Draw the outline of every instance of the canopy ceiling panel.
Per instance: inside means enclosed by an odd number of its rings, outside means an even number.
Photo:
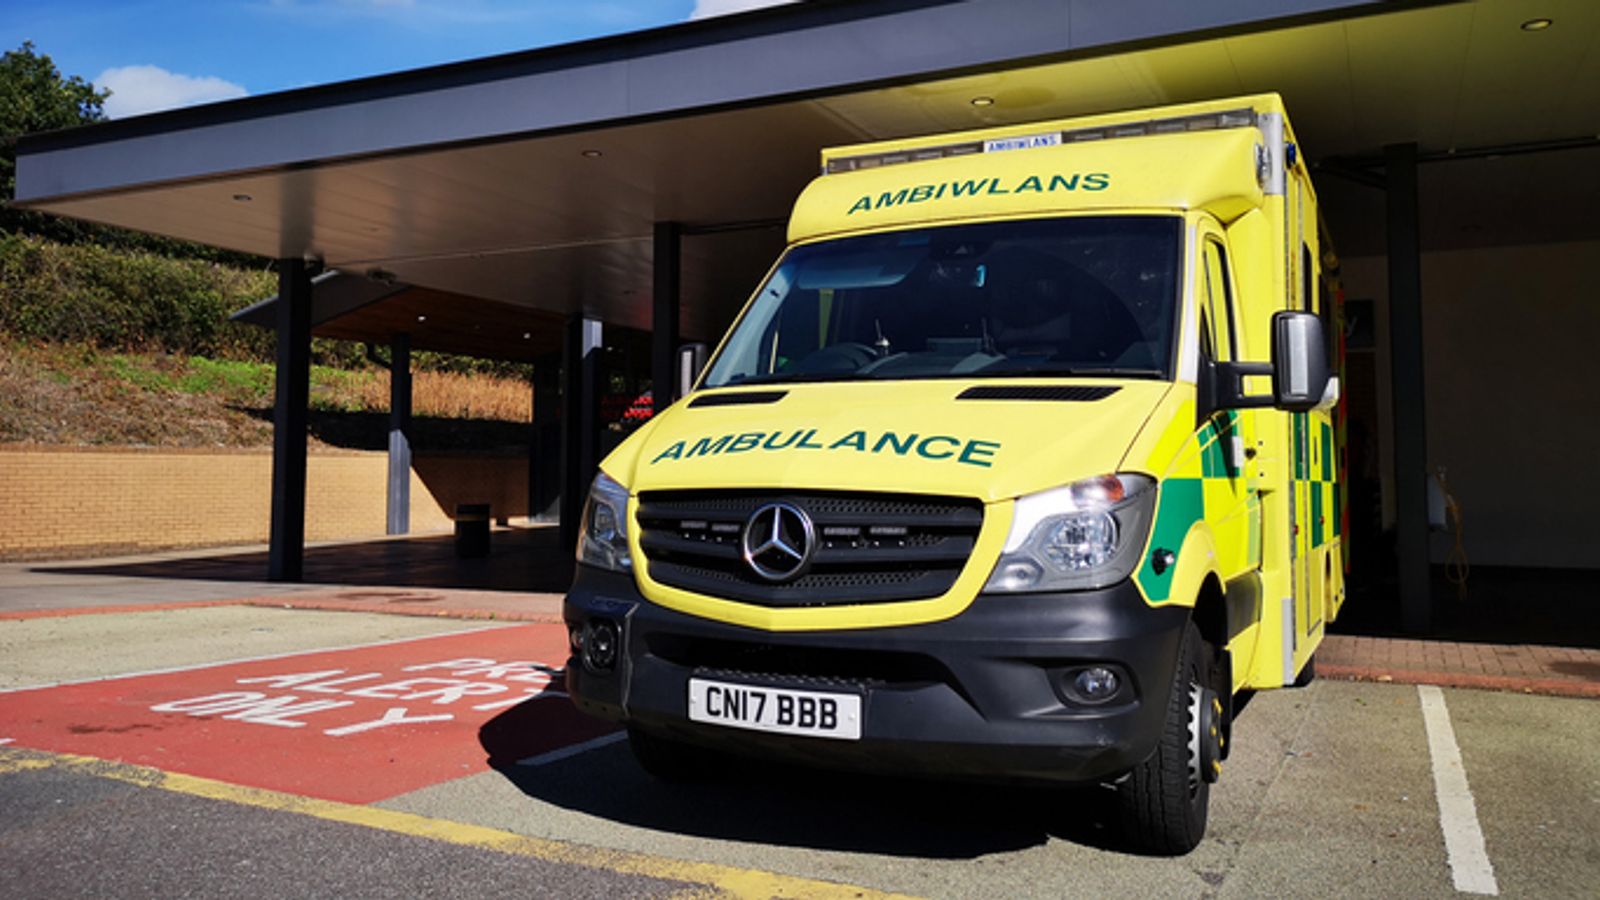
[[[821,104],[874,139],[1269,91],[1283,93],[1301,140],[1315,157],[1378,153],[1385,144],[1415,141],[1426,151],[1600,135],[1600,2],[1565,0],[1533,6],[1519,0],[1477,0],[1194,41],[1095,58],[1008,67],[987,73],[830,97]],[[1532,33],[1518,27],[1535,14],[1554,18],[1556,26]],[[972,106],[976,96],[994,100],[989,106]]]
[[[855,140],[857,136],[809,104],[786,106],[406,155],[65,200],[50,206],[55,211],[128,227],[140,227],[271,257],[305,254],[322,257],[330,267],[384,267],[407,260],[648,238],[656,220],[708,225],[782,217],[789,202],[817,170],[817,144]]]
[[[495,359],[526,362],[545,354],[562,352],[561,319],[551,314],[456,294],[448,294],[423,288],[409,288],[318,325],[313,332],[320,337],[365,341],[387,342],[402,334],[408,335],[412,348]]]
[[[1137,0],[1108,5],[1094,0],[878,0],[864,3],[813,3],[550,50],[148,117],[22,142],[18,198],[32,207],[275,257],[317,256],[330,266],[565,315],[583,312],[635,327],[648,326],[652,225],[670,219],[698,228],[782,219],[828,145],[1270,90],[1285,94],[1300,140],[1313,158],[1373,156],[1387,143],[1416,141],[1425,153],[1600,135],[1600,3],[1578,0],[1382,3],[1353,0],[1240,0],[1229,5]],[[767,228],[745,238],[693,237],[684,246],[684,329],[715,328],[752,288],[781,241]],[[1595,188],[1594,171],[1554,162],[1577,182],[1535,178],[1503,164],[1506,181],[1534,192],[1515,201],[1549,207],[1557,234],[1593,230],[1569,198]],[[1463,213],[1457,197],[1424,196],[1424,220]],[[1518,26],[1534,14],[1555,19],[1554,27],[1530,33]],[[1370,201],[1344,203],[1371,232]],[[1481,167],[1431,179],[1429,186],[1482,173]],[[1481,226],[1474,240],[1519,238],[1505,227],[1486,238]],[[131,157],[118,181],[119,149]],[[1435,227],[1429,240],[1460,235]]]

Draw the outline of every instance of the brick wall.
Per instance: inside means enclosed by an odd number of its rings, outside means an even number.
[[[0,446],[0,560],[64,558],[171,548],[263,543],[268,540],[272,458],[268,451],[111,450]],[[462,455],[420,455],[414,458],[411,479],[411,528],[415,533],[448,529],[456,502],[490,502],[495,518],[527,515],[527,459],[520,456]],[[306,538],[316,541],[382,536],[385,532],[387,460],[382,452],[311,453],[308,462]]]

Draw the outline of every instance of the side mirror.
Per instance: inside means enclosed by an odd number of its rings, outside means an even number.
[[[706,364],[708,356],[708,344],[696,342],[684,345],[678,349],[677,381],[674,398],[681,398],[691,392]]]
[[[1310,411],[1322,403],[1328,388],[1330,374],[1321,320],[1311,313],[1300,311],[1285,311],[1274,314],[1272,325],[1272,369],[1273,405],[1279,409],[1296,412]]]
[[[1311,313],[1300,311],[1280,311],[1272,319],[1272,363],[1217,362],[1203,365],[1200,373],[1198,414],[1201,420],[1220,409],[1271,408],[1302,413],[1328,404],[1337,399],[1337,381],[1331,380],[1321,320]],[[1253,376],[1271,376],[1272,396],[1250,395],[1244,390],[1244,378]]]

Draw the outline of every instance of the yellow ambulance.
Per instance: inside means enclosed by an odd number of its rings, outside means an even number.
[[[605,458],[583,514],[576,579],[564,603],[572,650],[566,678],[580,709],[625,724],[640,764],[665,779],[711,772],[722,753],[838,768],[977,780],[1109,785],[1131,850],[1186,853],[1203,837],[1210,789],[1226,756],[1235,695],[1309,679],[1313,654],[1344,596],[1338,430],[1338,294],[1309,176],[1276,94],[828,149],[791,215],[788,246],[684,397]]]

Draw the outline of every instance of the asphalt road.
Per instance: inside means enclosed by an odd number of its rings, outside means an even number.
[[[341,823],[139,786],[83,770],[50,768],[0,775],[0,893],[16,897],[230,897],[301,896],[363,898],[428,897],[453,898],[538,895],[577,898],[668,897],[688,887],[684,883],[548,861],[351,824]]]
[[[657,785],[636,769],[624,745],[609,746],[550,766],[481,774],[386,801],[381,805],[582,843],[770,869],[932,897],[1456,897],[1444,843],[1418,687],[1319,681],[1306,690],[1258,695],[1236,723],[1234,751],[1214,792],[1210,828],[1203,846],[1182,859],[1137,858],[1117,852],[1094,792],[1080,794],[845,778],[794,771],[732,773],[724,783],[690,788]],[[1592,897],[1600,874],[1600,719],[1594,701],[1444,690],[1499,893],[1509,897]]]
[[[0,717],[0,787],[0,894],[11,896],[487,895],[662,896],[689,893],[820,896],[840,885],[934,897],[1114,896],[1251,897],[1457,897],[1457,885],[1510,897],[1590,897],[1600,874],[1600,707],[1590,700],[1321,681],[1304,690],[1263,693],[1252,699],[1236,724],[1234,751],[1212,796],[1211,828],[1203,845],[1183,859],[1142,859],[1116,850],[1098,794],[920,783],[744,766],[712,784],[670,787],[649,780],[615,737],[574,733],[563,750],[522,759],[469,745],[467,770],[367,804],[265,791],[193,775],[184,748],[149,730],[128,732],[156,769],[135,769],[71,756],[71,734],[51,753],[15,738],[23,695],[52,696],[15,688],[205,663],[395,640],[425,656],[430,641],[457,641],[477,624],[260,609],[183,611],[0,623]],[[484,745],[496,730],[553,728],[523,711],[563,700],[537,698],[501,712],[462,739]],[[396,729],[391,754],[432,752],[439,742]],[[202,716],[194,720],[221,736],[245,725]],[[99,684],[113,697],[149,680]],[[1441,708],[1451,741],[1438,734]],[[1466,784],[1465,805],[1452,778]],[[314,753],[294,764],[317,766]]]

